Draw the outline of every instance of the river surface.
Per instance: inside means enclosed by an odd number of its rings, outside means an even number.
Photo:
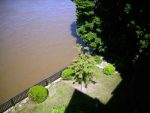
[[[14,96],[25,89],[31,86],[63,68],[71,63],[72,59],[78,54],[74,47],[76,43],[76,39],[73,35],[75,16],[75,7],[74,3],[70,0],[0,0],[0,104],[6,101],[13,96]]]

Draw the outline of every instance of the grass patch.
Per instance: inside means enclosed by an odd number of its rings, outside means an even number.
[[[52,113],[52,110],[57,107],[65,105],[66,106],[66,110],[65,113],[80,113],[78,112],[85,113],[91,113],[91,112],[95,113],[97,112],[92,110],[96,110],[95,103],[95,98],[99,100],[102,104],[107,104],[113,95],[113,92],[120,83],[122,80],[119,73],[115,72],[112,76],[108,76],[104,74],[102,69],[96,68],[95,71],[96,74],[95,81],[97,83],[93,84],[94,83],[89,84],[87,89],[86,92],[82,93],[84,92],[79,91],[81,87],[76,83],[77,84],[73,84],[73,81],[69,81],[63,80],[57,83],[50,86],[49,91],[49,95],[47,99],[42,103],[38,104],[32,103],[30,100],[28,103],[24,104],[20,107],[18,107],[10,112],[13,113]]]
[[[95,84],[93,83],[91,83],[89,84],[87,89],[86,90],[85,94],[86,94],[94,99],[95,98],[99,99],[102,104],[107,104],[113,95],[113,92],[120,83],[122,80],[122,79],[119,73],[117,72],[116,71],[113,75],[109,76],[108,76],[104,74],[102,69],[98,68],[94,68],[96,69],[94,71],[96,75],[95,77],[95,81],[94,79]],[[66,83],[70,85],[70,86],[75,88],[81,91],[82,91],[80,85],[79,86],[76,82],[76,84],[72,84],[73,81],[63,81]]]
[[[65,104],[67,105],[69,102],[71,98],[74,91],[74,88],[73,88],[62,82],[58,82],[57,84],[53,85],[51,85],[50,89],[49,87],[49,92],[50,96],[42,103],[38,104],[36,104],[30,101],[23,106],[22,105],[22,109],[21,109],[18,107],[10,113],[51,113],[51,110],[55,107]],[[53,94],[51,96],[51,93],[55,93]]]
[[[104,74],[103,75],[103,70],[98,68],[96,70],[95,68],[96,76],[96,81],[95,79],[96,84],[95,85],[91,84],[91,86],[88,91],[87,93],[91,96],[94,97],[98,98],[101,102],[101,103],[106,104],[107,104],[109,100],[110,100],[113,95],[113,92],[120,83],[122,80],[122,79],[119,73],[117,72],[112,75],[113,76],[108,76]]]

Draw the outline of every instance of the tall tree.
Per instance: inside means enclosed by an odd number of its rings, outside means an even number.
[[[75,73],[75,81],[79,83],[80,85],[81,83],[81,88],[84,84],[86,88],[87,86],[93,79],[95,72],[94,74],[94,70],[96,67],[96,63],[94,58],[90,55],[89,50],[87,47],[82,48],[84,49],[84,52],[81,52],[73,61],[73,62],[69,68],[73,69]],[[80,45],[79,48],[80,51],[82,49]]]
[[[101,21],[99,17],[97,17],[94,11],[95,7],[95,1],[91,0],[74,0],[74,1],[76,5],[77,24],[77,33],[83,40],[85,44],[91,47],[92,47],[95,52],[103,52],[105,51],[105,47],[101,39],[101,32],[102,32],[100,28],[101,24]]]

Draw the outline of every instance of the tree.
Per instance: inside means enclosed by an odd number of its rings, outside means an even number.
[[[147,76],[149,72],[150,62],[150,17],[149,12],[150,8],[149,5],[149,1],[145,0],[75,0],[82,2],[82,4],[77,3],[77,21],[80,21],[78,25],[78,31],[77,31],[79,35],[84,41],[87,45],[91,45],[91,47],[96,48],[95,51],[98,55],[102,51],[97,51],[105,47],[103,54],[106,59],[115,65],[124,76],[125,81],[127,80],[129,84],[127,89],[131,89],[136,92],[133,92],[125,97],[129,97],[134,94],[136,95],[135,100],[127,102],[130,103],[136,103],[134,111],[144,113],[147,111],[143,109],[148,101],[149,95],[147,92],[149,80]],[[81,14],[85,11],[84,9],[94,10],[94,15],[90,17],[99,17],[96,20],[99,25],[93,27],[93,22],[92,18],[86,18]],[[84,8],[88,5],[84,5],[83,9],[78,8],[78,4],[82,6],[84,1],[91,2],[95,1],[93,8]],[[127,109],[123,109],[131,106],[127,103],[127,107],[123,103],[123,108],[119,112],[123,113],[124,112],[126,113],[130,111]],[[101,40],[97,41],[93,40],[93,37]],[[117,107],[117,113],[121,103]],[[100,44],[94,42],[101,42]],[[142,78],[141,75],[145,75]],[[145,83],[141,83],[142,80]],[[147,108],[149,111],[149,106]],[[82,15],[80,18],[80,14]]]
[[[84,84],[86,88],[88,84],[93,80],[94,74],[94,68],[96,68],[96,63],[94,57],[91,56],[89,52],[89,48],[87,47],[81,48],[81,46],[78,46],[79,49],[81,53],[73,60],[73,62],[69,68],[73,69],[75,74],[75,82],[79,82],[77,83],[81,84],[81,89]],[[81,52],[81,49],[84,49],[82,50],[87,52]]]
[[[104,45],[106,48],[104,53],[107,58],[117,65],[117,67],[124,69],[125,68],[130,68],[129,64],[130,66],[138,61],[139,57],[143,54],[143,52],[147,51],[148,47],[150,44],[150,31],[149,22],[150,24],[149,7],[148,2],[145,0],[141,1],[141,0],[113,0],[96,0],[95,7],[95,15],[100,18],[102,22],[100,27],[98,27],[102,30],[101,35],[102,38],[103,36],[102,42],[103,40]]]
[[[82,38],[84,42],[87,46],[93,47],[91,48],[95,51],[93,52],[103,52],[105,51],[105,47],[103,41],[101,39],[101,34],[102,30],[100,28],[102,22],[100,18],[96,16],[95,11],[94,13],[95,5],[95,1],[93,0],[74,0],[74,1],[76,5],[77,24],[77,35],[80,36],[81,40]]]

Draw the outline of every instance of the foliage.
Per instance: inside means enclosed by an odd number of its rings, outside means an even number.
[[[62,105],[64,106],[61,106],[53,108],[51,113],[65,113],[66,107],[67,106]],[[71,110],[66,112],[68,113],[84,113],[84,112],[77,109],[72,108],[68,110]]]
[[[40,85],[36,85],[38,86],[33,86],[33,87],[29,89],[28,93],[28,97],[33,101],[37,103],[41,103],[41,102],[45,101],[48,96],[48,90],[44,87]]]
[[[79,56],[76,57],[73,61],[73,62],[69,68],[73,70],[74,70],[74,76],[76,77],[74,77],[77,83],[78,82],[80,84],[82,84],[82,81],[85,85],[86,86],[92,81],[94,74],[94,68],[96,67],[96,63],[94,59],[89,53],[90,52],[86,52],[84,53],[80,53]],[[87,48],[86,46],[86,50],[88,50]]]
[[[96,53],[96,51],[100,52],[104,52],[105,51],[105,47],[101,37],[101,34],[102,30],[100,28],[102,22],[100,18],[96,16],[94,10],[95,6],[95,2],[91,0],[74,0],[74,1],[76,4],[77,21],[77,32],[78,36],[80,36],[83,40],[85,44],[91,47],[92,47],[92,48]]]
[[[129,68],[128,64],[132,64],[134,65],[137,61],[138,63],[139,58],[143,56],[147,56],[149,53],[148,49],[150,44],[150,30],[149,25],[150,21],[149,10],[149,4],[147,0],[141,1],[139,0],[135,2],[136,1],[115,0],[117,1],[111,0],[74,0],[76,4],[77,24],[77,34],[82,38],[86,45],[92,47],[95,53],[102,54],[108,59],[112,62],[116,64],[120,69]]]
[[[104,50],[103,54],[108,60],[112,62],[117,65],[119,69],[124,70],[137,63],[142,56],[146,57],[149,53],[148,47],[149,49],[150,45],[150,31],[149,22],[150,24],[149,8],[150,8],[148,4],[149,4],[147,0],[141,1],[139,0],[135,2],[136,1],[130,0],[132,1],[119,0],[113,1],[115,0],[96,0],[95,6],[95,13],[96,17],[100,18],[100,22],[101,22],[99,26],[97,26],[101,32],[97,36],[102,38],[100,38],[103,44],[101,48],[105,47],[105,52]],[[99,54],[99,50],[95,52]]]
[[[142,29],[138,24],[137,25],[135,21],[131,20],[127,26],[129,29],[135,31],[133,32],[135,35],[136,40],[137,38],[137,43],[136,47],[137,45],[137,50],[133,60],[132,61],[134,62],[138,60],[138,58],[143,51],[147,48],[148,48],[150,41],[150,33],[148,33],[147,34],[146,29]]]
[[[115,71],[115,67],[112,65],[107,65],[109,66],[105,66],[103,70],[103,73],[107,75],[112,75]]]
[[[124,12],[127,14],[129,14],[132,9],[131,4],[127,3],[126,3],[124,8]]]
[[[67,80],[69,80],[73,78],[72,74],[73,75],[74,74],[74,70],[70,69],[65,69],[61,74],[62,79]]]
[[[94,58],[97,64],[100,64],[102,61],[102,57],[101,57],[97,55],[95,55]]]
[[[60,107],[53,108],[51,113],[65,113],[65,111],[66,107],[64,106],[58,106]]]

